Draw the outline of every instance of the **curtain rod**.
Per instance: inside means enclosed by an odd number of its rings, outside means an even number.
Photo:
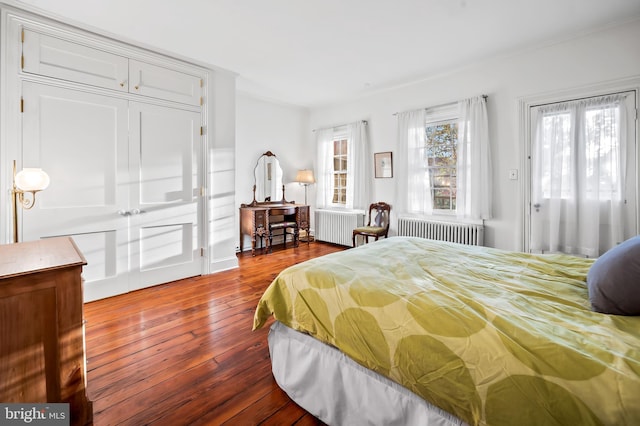
[[[457,101],[452,101],[454,102],[449,102],[433,106],[425,107],[424,109],[426,110],[431,109],[438,108],[450,105],[459,102]],[[485,102],[488,98],[488,95],[481,95],[485,100]],[[391,115],[397,116],[400,112],[396,112]]]
[[[329,129],[335,129],[346,126],[347,125],[351,123],[345,123],[347,124],[338,125],[330,127],[323,128],[317,129],[313,129],[312,132],[316,132],[316,130]],[[367,120],[361,120],[361,121],[364,125],[368,125],[368,124]]]
[[[531,108],[546,106],[556,104],[568,103],[573,102],[594,98],[598,98],[610,96],[623,95],[628,95],[634,92],[634,88],[629,90],[625,90],[611,93],[606,93],[601,95],[597,95],[587,96],[577,98],[569,99],[558,101],[554,101],[543,103],[538,104],[530,105]]]

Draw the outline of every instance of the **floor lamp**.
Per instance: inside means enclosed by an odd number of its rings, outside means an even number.
[[[32,208],[35,204],[36,200],[36,193],[47,188],[50,182],[50,178],[45,172],[38,168],[25,168],[16,174],[16,162],[14,159],[13,164],[13,179],[11,195],[13,222],[13,243],[18,242],[18,204],[27,210]],[[31,193],[31,199],[25,197],[25,193]]]
[[[297,172],[296,180],[300,185],[304,185],[305,189],[305,205],[307,205],[307,194],[308,186],[316,182],[312,170],[304,169]],[[300,235],[300,241],[304,241],[307,242],[312,241],[311,236],[307,231],[306,235]]]
[[[307,189],[309,185],[315,183],[315,179],[313,174],[313,170],[305,169],[297,172],[296,180],[295,181],[302,185],[304,185],[305,189],[305,205],[307,205]]]

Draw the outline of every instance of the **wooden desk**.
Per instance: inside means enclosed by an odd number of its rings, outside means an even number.
[[[92,404],[86,393],[86,375],[83,322],[82,267],[87,263],[71,238],[53,238],[0,246],[0,401],[7,403],[28,403],[53,402],[70,404],[71,425],[90,425],[93,419]]]
[[[267,252],[269,248],[269,224],[275,217],[290,216],[294,216],[299,230],[304,230],[308,233],[310,225],[309,218],[309,205],[286,203],[257,203],[254,205],[242,205],[240,208],[240,224],[239,243],[240,251],[243,252],[244,240],[244,235],[250,236],[252,244],[252,255],[255,255],[256,239],[258,236],[264,239]]]

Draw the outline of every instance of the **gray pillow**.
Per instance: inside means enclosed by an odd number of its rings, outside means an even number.
[[[620,315],[640,315],[640,234],[612,248],[595,261],[588,272],[587,281],[589,297],[593,310],[602,313]]]

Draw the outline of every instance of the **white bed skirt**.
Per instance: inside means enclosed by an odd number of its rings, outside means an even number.
[[[358,364],[338,350],[302,333],[295,331],[277,321],[271,327],[268,338],[273,374],[278,385],[299,405],[319,419],[330,425],[396,425],[400,426],[413,425],[446,426],[467,424],[454,416],[434,406],[400,385]]]

